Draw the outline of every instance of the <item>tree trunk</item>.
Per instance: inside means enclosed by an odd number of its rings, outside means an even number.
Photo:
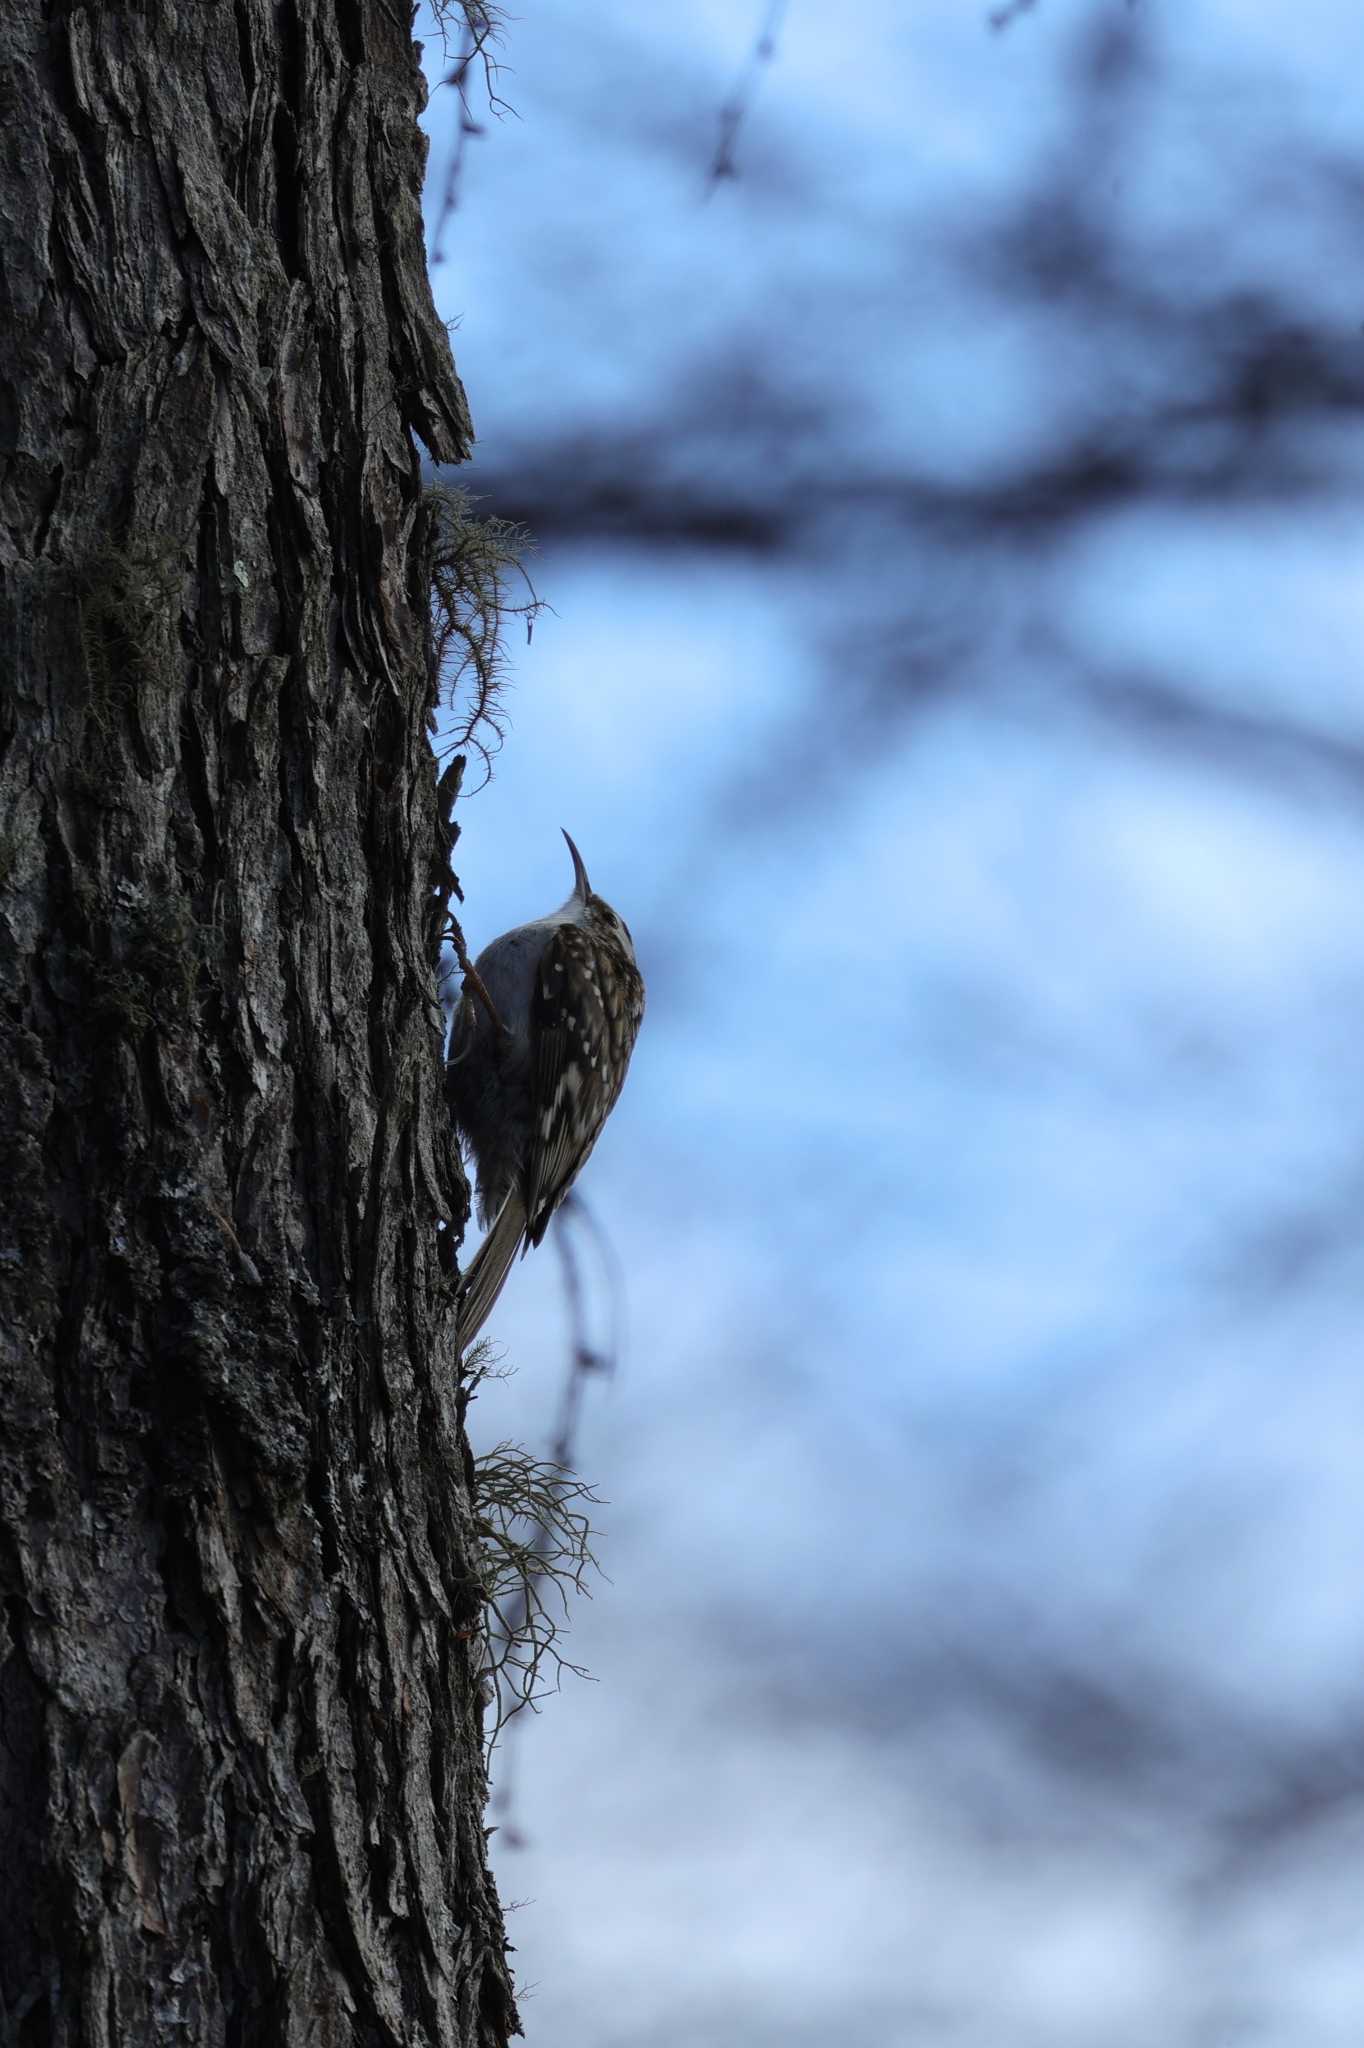
[[[468,415],[424,271],[420,77],[402,0],[149,0],[120,7],[0,0],[0,688],[0,1069],[3,1424],[0,1436],[0,2043],[501,2044],[516,2029],[500,1914],[485,1862],[477,1633],[480,1605],[441,1218],[462,1229],[468,1195],[442,1112],[435,970],[451,847],[426,731],[433,695],[418,437],[442,461],[467,453]]]

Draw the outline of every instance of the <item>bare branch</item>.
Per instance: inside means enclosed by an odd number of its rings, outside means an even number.
[[[718,184],[737,175],[735,147],[739,131],[753,100],[762,68],[774,59],[780,26],[786,10],[787,0],[767,0],[764,16],[756,38],[732,92],[720,109],[716,149],[708,173],[708,190],[713,191]]]
[[[458,207],[468,142],[486,132],[474,117],[470,101],[470,79],[480,76],[489,112],[498,118],[515,111],[497,92],[496,81],[503,68],[492,52],[502,36],[502,11],[482,0],[433,0],[448,57],[450,20],[458,14],[460,24],[458,45],[451,67],[441,84],[454,87],[460,99],[460,116],[448,164],[433,237],[430,261],[432,268],[444,261],[444,239],[450,219]]]

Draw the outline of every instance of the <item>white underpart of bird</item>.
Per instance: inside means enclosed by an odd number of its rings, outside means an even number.
[[[622,1087],[644,1010],[645,992],[628,926],[593,890],[576,846],[564,830],[574,867],[574,890],[559,910],[505,933],[482,951],[473,965],[497,1018],[467,976],[452,1035],[446,1070],[448,1106],[477,1168],[479,1221],[488,1231],[461,1282],[457,1341],[462,1351],[475,1339],[495,1304],[515,1257],[541,1242],[549,1222],[586,1162]]]

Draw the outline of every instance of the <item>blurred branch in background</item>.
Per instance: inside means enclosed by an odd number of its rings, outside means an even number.
[[[475,79],[480,80],[489,113],[498,117],[514,111],[496,90],[501,67],[493,54],[504,33],[504,12],[482,0],[429,0],[448,57],[451,28],[457,29],[453,62],[440,84],[455,89],[459,108],[453,139],[446,153],[445,174],[431,242],[430,263],[433,267],[445,262],[445,240],[453,216],[459,205],[468,144],[486,132],[474,115],[471,96]]]
[[[766,0],[762,22],[744,67],[729,97],[721,107],[716,147],[709,171],[710,189],[739,174],[735,152],[740,129],[750,109],[762,71],[775,58],[778,36],[788,0]]]
[[[518,445],[509,435],[477,467],[478,482],[505,516],[555,544],[695,549],[753,560],[817,562],[822,592],[846,590],[868,666],[859,689],[887,715],[973,682],[964,663],[1000,649],[972,594],[991,591],[997,627],[1010,619],[1030,636],[1033,665],[1052,651],[1056,711],[1074,701],[1076,666],[1093,671],[1094,653],[1054,616],[1068,595],[1048,574],[1067,569],[1068,551],[1136,516],[1177,515],[1205,527],[1258,512],[1301,517],[1356,502],[1364,420],[1364,342],[1331,306],[1315,314],[1303,279],[1292,294],[1270,268],[1253,284],[1203,260],[1195,235],[1175,233],[1163,248],[1137,210],[1113,203],[1163,79],[1143,16],[1104,8],[1077,49],[1069,130],[1028,189],[1015,192],[996,214],[936,226],[934,261],[944,295],[973,296],[977,323],[998,323],[1017,344],[1008,372],[1046,408],[1037,431],[969,464],[886,449],[862,418],[866,391],[829,378],[816,388],[794,374],[799,363],[760,331],[731,335],[719,356],[682,362],[650,419]],[[1293,707],[1271,717],[1209,701],[1193,661],[1184,674],[1148,678],[1139,693],[1092,673],[1090,695],[1116,715],[1124,704],[1172,747],[1203,744],[1220,721],[1233,745],[1293,744]],[[1326,155],[1295,170],[1322,242],[1348,242],[1364,168]],[[885,655],[896,643],[921,648],[927,631],[946,659],[934,682],[915,654],[903,668]],[[1304,764],[1348,743],[1301,731]],[[903,607],[904,592],[925,592],[925,617]],[[944,615],[955,591],[961,621],[944,632]]]
[[[1037,4],[1037,0],[1004,0],[1004,4],[998,6],[991,10],[987,18],[991,29],[997,33],[1007,29],[1022,16],[1033,11]]]

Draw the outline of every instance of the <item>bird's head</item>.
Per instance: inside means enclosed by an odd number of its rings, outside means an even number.
[[[574,842],[565,829],[561,828],[574,865],[575,887],[564,909],[573,912],[579,921],[595,930],[598,936],[620,948],[633,964],[635,957],[632,936],[624,921],[604,899],[592,891],[584,862]]]

